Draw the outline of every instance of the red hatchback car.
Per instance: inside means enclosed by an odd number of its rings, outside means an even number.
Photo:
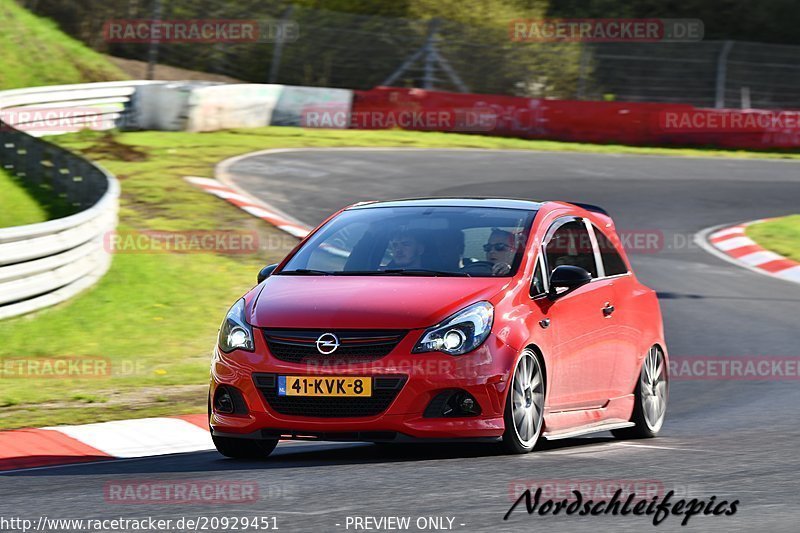
[[[581,204],[486,198],[432,198],[357,204],[341,210],[318,227],[279,264],[263,268],[257,285],[231,308],[221,326],[213,358],[209,402],[210,425],[215,446],[225,456],[241,458],[266,457],[281,438],[385,442],[421,439],[444,440],[477,439],[500,441],[510,453],[531,452],[540,437],[555,439],[608,430],[621,437],[653,437],[664,422],[668,393],[667,354],[659,305],[654,291],[641,284],[633,274],[610,217],[600,208]]]

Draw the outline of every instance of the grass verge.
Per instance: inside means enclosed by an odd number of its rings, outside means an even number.
[[[47,210],[28,190],[13,177],[0,168],[0,228],[38,223],[48,220]]]
[[[768,249],[795,261],[800,261],[800,215],[791,215],[748,226],[746,230],[747,236],[754,240],[760,245]]]
[[[74,208],[64,200],[53,195],[52,191],[49,187],[28,183],[0,168],[0,228],[33,224],[67,216],[74,212]]]
[[[182,180],[187,175],[212,177],[214,164],[227,157],[269,148],[357,146],[362,147],[482,148],[672,155],[761,157],[800,157],[800,154],[781,154],[589,145],[439,133],[392,131],[306,130],[299,128],[277,127],[198,134],[157,132],[105,133],[87,132],[54,138],[59,144],[99,162],[120,178],[122,189],[119,231],[167,230],[257,231],[266,247],[251,255],[152,253],[123,253],[115,255],[111,270],[96,287],[69,302],[33,315],[0,322],[0,356],[4,361],[0,394],[0,428],[87,422],[156,415],[205,411],[209,357],[219,322],[227,308],[253,284],[259,267],[284,257],[296,241],[272,227],[203,192]],[[19,376],[19,365],[67,356],[98,358],[108,363],[110,374],[68,379]]]
[[[0,66],[0,88],[5,89],[57,84],[67,84],[126,79],[125,74],[105,57],[60,31],[56,23],[36,16],[26,10],[13,0],[0,0]]]

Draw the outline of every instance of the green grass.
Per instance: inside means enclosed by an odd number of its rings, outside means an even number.
[[[47,211],[26,188],[4,170],[0,169],[0,228],[30,224],[46,221],[49,217]]]
[[[272,227],[183,181],[186,175],[212,177],[214,164],[227,157],[268,148],[353,146],[360,147],[485,148],[714,156],[733,155],[748,157],[753,154],[717,151],[650,149],[533,141],[454,134],[395,131],[340,131],[275,127],[199,134],[156,132],[105,133],[88,132],[53,138],[57,143],[102,164],[121,179],[122,192],[119,230],[257,230],[266,242],[280,242],[278,246],[252,255],[188,254],[116,254],[110,272],[91,290],[70,301],[37,314],[0,322],[0,357],[33,359],[63,356],[103,357],[111,361],[112,375],[91,379],[26,379],[10,377],[0,380],[0,427],[90,422],[124,418],[204,411],[210,354],[219,322],[227,308],[254,283],[259,268],[284,256],[295,241]]]
[[[38,223],[72,214],[74,210],[66,201],[53,195],[51,188],[29,183],[10,174],[0,168],[0,228]]]
[[[746,234],[762,246],[779,254],[787,257],[796,261],[800,261],[800,215],[792,215],[748,226],[746,230]]]
[[[277,243],[274,249],[246,255],[137,253],[116,253],[111,270],[93,289],[70,301],[39,313],[0,322],[0,359],[44,360],[60,357],[99,358],[110,363],[111,374],[75,379],[0,377],[0,427],[85,422],[180,412],[198,412],[204,409],[210,354],[218,325],[226,309],[254,283],[259,268],[284,256],[296,240],[183,181],[185,175],[212,176],[214,164],[224,157],[263,147],[263,142],[243,143],[240,135],[229,133],[211,136],[183,134],[157,142],[153,134],[124,134],[117,136],[87,132],[58,138],[59,144],[82,152],[107,167],[121,179],[120,232],[148,230],[213,230],[258,231],[264,242]]]
[[[227,154],[233,146],[217,145],[217,140],[229,139],[234,143],[239,142],[243,148],[250,147],[254,149],[308,147],[383,147],[496,149],[593,153],[696,157],[800,159],[800,151],[783,151],[769,152],[707,148],[684,148],[642,147],[611,144],[607,145],[535,140],[450,133],[405,131],[401,130],[340,130],[308,129],[289,127],[265,127],[260,128],[228,130],[224,132],[193,134],[169,132],[142,132],[117,134],[116,138],[123,142],[136,138],[136,144],[148,148],[171,149],[197,149],[207,153]],[[78,142],[72,140],[73,146],[83,146]]]
[[[125,75],[102,55],[93,51],[78,41],[61,32],[53,21],[37,17],[24,9],[13,0],[0,0],[0,66],[0,89],[6,89],[45,85],[79,83],[125,79]]]
[[[24,87],[58,84],[67,84],[125,79],[125,75],[102,55],[92,50],[60,31],[53,21],[40,18],[27,11],[13,0],[0,0],[0,90]],[[0,227],[37,223],[69,214],[69,210],[45,190],[17,180],[0,169]]]

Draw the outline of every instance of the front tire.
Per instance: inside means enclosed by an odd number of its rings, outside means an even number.
[[[634,408],[631,420],[636,426],[611,431],[616,438],[630,439],[651,438],[657,436],[664,422],[666,411],[668,395],[668,383],[667,370],[663,353],[658,346],[652,346],[644,359],[634,394]]]
[[[505,429],[503,436],[503,447],[508,453],[517,454],[528,453],[534,449],[541,433],[544,405],[544,375],[540,361],[536,353],[529,349],[525,349],[518,361],[512,374],[504,415]]]
[[[218,452],[227,457],[237,459],[265,459],[270,455],[277,445],[278,439],[261,440],[212,436],[212,440]]]

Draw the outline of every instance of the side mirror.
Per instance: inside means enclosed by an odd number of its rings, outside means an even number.
[[[260,270],[258,275],[257,280],[259,284],[271,275],[273,271],[277,268],[278,264],[272,264],[266,266]]]
[[[553,300],[586,284],[592,281],[592,275],[586,270],[578,266],[566,265],[562,265],[556,267],[551,274],[549,282],[549,298]],[[555,291],[560,288],[568,289],[560,294]]]

